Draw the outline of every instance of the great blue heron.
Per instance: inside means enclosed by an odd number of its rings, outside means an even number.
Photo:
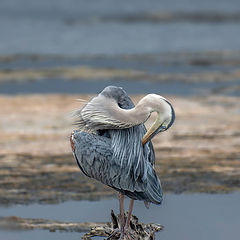
[[[160,181],[157,176],[154,169],[155,157],[153,146],[150,140],[158,133],[166,130],[173,124],[175,117],[175,113],[171,104],[164,97],[154,94],[149,94],[142,98],[135,107],[133,103],[124,90],[120,87],[108,86],[99,95],[95,97],[80,110],[76,111],[78,119],[77,124],[79,129],[72,132],[70,139],[73,152],[78,165],[84,174],[101,182],[113,188],[119,192],[120,209],[121,229],[120,239],[124,239],[124,234],[128,232],[133,205],[133,200],[143,200],[150,203],[161,204],[162,200],[162,191]],[[126,224],[126,232],[125,229],[124,210],[123,206],[124,198],[125,194],[131,199],[129,208],[129,212]],[[152,112],[157,112],[157,119],[147,132],[143,123],[148,119]]]

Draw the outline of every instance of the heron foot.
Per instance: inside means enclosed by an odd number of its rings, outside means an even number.
[[[130,229],[129,228],[125,228],[124,233],[125,237],[126,235],[127,240],[134,240],[134,238],[130,232]]]
[[[119,234],[120,236],[120,231],[121,233],[120,229],[116,228],[116,230],[115,228],[107,239],[108,240],[110,240],[118,237]]]
[[[110,236],[106,239],[109,240],[117,239],[122,240],[134,240],[134,239],[128,229],[125,229],[124,232],[121,232],[121,230],[117,228],[118,229],[114,229]]]
[[[130,233],[125,233],[124,236],[123,240],[134,240],[134,239],[131,235]],[[120,237],[120,239],[121,239],[121,238]]]

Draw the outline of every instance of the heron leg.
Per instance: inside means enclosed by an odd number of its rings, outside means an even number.
[[[125,222],[124,205],[124,195],[121,193],[119,193],[119,198],[120,214],[120,229],[118,228],[113,230],[113,231],[107,239],[108,240],[113,239],[111,238],[115,237],[120,234],[119,240],[124,240],[125,238],[124,239],[125,231],[124,233],[125,229]]]
[[[120,234],[120,239],[124,239],[124,235],[125,221],[124,206],[124,194],[120,193],[119,194],[120,213],[120,224],[121,224],[120,228],[121,236]]]
[[[132,198],[130,201],[128,215],[126,223],[125,234],[128,240],[133,240],[135,239],[131,236],[130,229],[130,224],[132,212],[134,201]]]
[[[119,193],[119,198],[120,212],[120,231],[119,230],[119,229],[115,229],[111,235],[106,239],[110,240],[113,237],[117,235],[120,232],[120,237],[119,240],[125,240],[123,239],[132,240],[134,239],[131,235],[129,231],[130,223],[131,216],[133,207],[134,200],[131,199],[129,207],[128,217],[126,222],[125,223],[124,205],[124,195],[121,193]],[[127,227],[125,232],[125,230],[126,223],[127,223]]]
[[[129,230],[131,217],[132,213],[132,212],[134,201],[132,198],[130,201],[129,208],[129,210],[127,220],[127,225],[126,226],[127,230]]]

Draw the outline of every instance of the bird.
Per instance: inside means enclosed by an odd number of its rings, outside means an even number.
[[[70,138],[70,142],[73,154],[78,166],[86,176],[93,178],[114,189],[119,192],[120,214],[120,239],[124,239],[126,235],[130,240],[129,232],[130,220],[132,212],[134,200],[143,200],[146,205],[151,203],[158,204],[162,204],[163,194],[161,184],[159,179],[154,169],[155,161],[155,155],[153,145],[151,141],[154,136],[161,132],[165,131],[171,127],[175,119],[175,112],[170,102],[163,97],[157,94],[149,94],[143,97],[135,106],[132,101],[123,88],[114,86],[108,86],[101,91],[97,96],[92,99],[80,109],[75,111],[77,129],[72,132]],[[147,132],[144,124],[153,112],[157,112],[157,116],[155,121]],[[124,195],[130,198],[129,210],[126,222],[124,215]]]

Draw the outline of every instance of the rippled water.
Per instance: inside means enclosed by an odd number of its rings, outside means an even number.
[[[145,1],[141,0],[129,1],[96,0],[92,1],[60,0],[49,1],[45,0],[40,1],[24,0],[2,0],[0,3],[0,27],[1,33],[0,54],[14,54],[18,53],[27,54],[33,53],[38,54],[66,54],[70,55],[83,54],[110,54],[108,55],[139,53],[137,54],[163,52],[217,50],[240,50],[239,42],[240,34],[239,22],[240,2],[237,0],[207,0],[161,1],[155,0]],[[161,13],[170,16],[171,21],[151,21],[151,14]],[[198,13],[200,20],[193,21],[187,17],[187,13]],[[181,21],[174,17],[171,17],[174,12],[183,15],[183,20]],[[210,20],[215,13],[220,14],[220,19]],[[230,21],[224,21],[230,18],[234,14],[238,16]],[[143,17],[150,14],[150,19]],[[207,13],[209,17],[204,17]]]
[[[175,0],[164,1],[152,0],[147,1],[139,0],[130,1],[124,0],[120,1],[104,0],[54,0],[50,1],[44,0],[40,1],[26,0],[1,0],[0,5],[0,56],[10,55],[13,60],[0,60],[0,71],[10,72],[16,69],[31,69],[80,66],[89,66],[95,68],[134,69],[151,74],[162,73],[179,73],[184,74],[196,72],[210,72],[214,71],[225,72],[239,70],[239,57],[232,62],[231,60],[221,64],[213,62],[206,63],[211,56],[207,55],[202,62],[193,58],[190,62],[180,56],[175,63],[174,55],[197,52],[196,57],[203,53],[216,51],[222,53],[230,50],[232,54],[240,50],[240,1],[236,0],[185,0],[181,1]],[[17,84],[13,81],[9,82],[0,82],[0,94],[33,93],[95,93],[100,91],[107,85],[116,85],[124,87],[128,93],[142,93],[155,92],[163,94],[193,95],[222,94],[239,96],[239,79],[229,79],[225,83],[221,82],[189,84],[178,81],[177,77],[171,83],[167,82],[162,83],[150,82],[146,79],[141,80],[136,87],[136,82],[129,79],[106,79],[99,83],[96,78],[89,82],[84,79],[68,82],[62,79],[47,79],[37,82],[24,82]],[[171,57],[170,63],[164,59]],[[41,59],[44,55],[45,59]]]

